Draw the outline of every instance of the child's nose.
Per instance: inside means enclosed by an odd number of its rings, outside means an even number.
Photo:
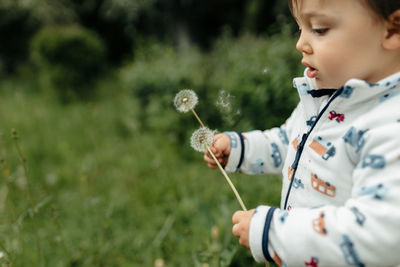
[[[307,40],[304,34],[305,33],[301,33],[301,34],[296,44],[296,49],[301,52],[303,53],[310,54],[313,52],[312,48],[310,44]]]

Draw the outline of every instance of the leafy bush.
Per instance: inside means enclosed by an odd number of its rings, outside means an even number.
[[[204,70],[205,66],[202,68],[204,61],[203,54],[194,48],[178,53],[171,47],[153,44],[137,51],[137,57],[133,64],[126,67],[122,72],[122,82],[124,87],[133,97],[139,101],[140,110],[139,117],[140,127],[144,130],[160,131],[164,133],[166,138],[171,141],[182,140],[188,140],[187,135],[187,128],[192,129],[196,125],[191,116],[179,116],[174,108],[172,103],[175,95],[180,89],[187,88],[193,88],[198,92],[205,91],[204,84]]]
[[[286,32],[265,39],[249,35],[245,35],[237,41],[228,37],[223,38],[218,41],[211,55],[213,70],[207,80],[210,102],[215,103],[222,97],[215,92],[223,90],[229,106],[228,110],[220,106],[219,110],[224,120],[224,127],[234,127],[242,130],[257,129],[264,129],[279,125],[288,117],[298,101],[296,90],[292,87],[292,79],[302,73],[303,68],[300,63],[300,53],[296,52],[294,39]]]
[[[19,64],[23,64],[29,52],[26,45],[39,26],[40,22],[33,17],[29,9],[24,8],[12,2],[11,2],[7,8],[4,4],[0,4],[0,35],[2,39],[0,43],[0,65],[0,72],[5,71],[3,72],[11,73],[15,72]]]
[[[245,35],[238,39],[234,39],[228,36],[221,38],[210,53],[202,53],[196,50],[186,50],[182,52],[177,52],[170,48],[157,46],[141,52],[139,57],[129,66],[125,69],[122,76],[125,86],[141,102],[141,123],[142,127],[165,132],[167,136],[171,136],[178,140],[186,140],[193,128],[199,126],[190,114],[177,114],[172,104],[174,96],[180,89],[191,88],[199,95],[199,103],[196,110],[205,123],[212,127],[221,130],[235,129],[244,131],[256,128],[262,129],[279,125],[288,117],[298,101],[296,92],[292,85],[292,77],[301,74],[303,68],[300,64],[300,54],[295,49],[295,40],[286,31],[282,34],[267,38],[263,38]]]
[[[105,63],[105,48],[100,38],[95,34],[89,30],[76,26],[65,26],[61,27],[55,27],[45,28],[36,34],[31,43],[31,57],[34,63],[39,69],[41,83],[44,88],[50,87],[56,90],[63,101],[70,100],[74,98],[85,98],[91,95],[97,79],[100,78],[103,72]]]

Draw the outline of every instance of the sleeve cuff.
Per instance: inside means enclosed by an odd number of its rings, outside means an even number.
[[[225,165],[225,170],[230,173],[238,171],[240,168],[241,163],[243,159],[244,145],[243,138],[240,133],[234,132],[224,132],[230,139],[231,145],[231,149],[228,161],[226,167]]]
[[[268,248],[268,235],[269,229],[273,214],[276,208],[277,207],[259,206],[254,213],[250,225],[249,238],[250,246],[250,250],[254,259],[259,262],[273,261],[269,253]]]

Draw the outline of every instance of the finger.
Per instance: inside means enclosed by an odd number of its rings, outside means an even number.
[[[209,164],[216,165],[217,165],[214,159],[215,158],[212,158],[205,154],[203,157],[204,161]],[[221,164],[223,164],[224,160],[223,158],[217,158],[218,162]]]
[[[219,150],[214,147],[212,146],[211,145],[210,149],[212,153],[213,153],[216,158],[217,156],[217,158],[222,156],[221,152],[217,151]],[[204,154],[209,158],[211,159],[213,158],[211,154],[208,149],[207,149]]]
[[[232,223],[235,224],[239,223],[241,215],[243,212],[244,211],[237,211],[233,214],[232,219]]]
[[[239,244],[244,247],[248,248],[249,247],[248,244],[248,240],[244,238],[240,238],[239,240]]]
[[[214,156],[218,158],[218,157],[222,157],[220,156],[222,155],[220,150],[213,146],[211,146],[210,149],[214,155]],[[209,153],[208,150],[207,152]],[[211,158],[211,155],[210,156]]]
[[[206,163],[213,164],[214,163],[215,165],[215,163],[214,159],[209,157],[206,155],[204,155],[203,158]]]
[[[212,169],[215,169],[219,166],[214,162],[216,161],[210,161],[212,162],[207,162],[207,166]]]
[[[235,237],[239,238],[240,237],[239,224],[234,224],[232,228],[232,233]]]
[[[216,169],[218,166],[215,164],[208,164],[208,168],[212,169]]]

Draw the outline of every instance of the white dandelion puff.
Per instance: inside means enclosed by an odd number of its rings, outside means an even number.
[[[230,125],[233,125],[237,119],[238,111],[235,112],[235,107],[234,102],[235,104],[235,98],[232,94],[225,90],[220,90],[218,96],[216,103],[216,105],[219,109],[223,116],[222,119],[227,123]]]
[[[198,99],[197,95],[190,89],[184,89],[179,92],[175,97],[174,104],[177,110],[181,112],[187,112],[190,110],[196,118],[201,126],[201,127],[192,134],[191,139],[191,147],[197,151],[205,153],[207,151],[212,157],[234,193],[237,199],[243,210],[247,210],[241,198],[229,177],[210,148],[212,145],[214,140],[214,136],[216,132],[211,130],[205,126],[193,108],[197,105]],[[228,104],[225,100],[222,104]]]
[[[219,91],[218,100],[217,98],[216,105],[219,107],[224,111],[227,112],[231,112],[232,108],[232,100],[233,96],[231,94],[224,90],[220,90],[222,91]]]
[[[202,127],[192,133],[191,140],[191,145],[193,149],[199,152],[205,152],[213,143],[215,131],[213,131],[206,127]]]
[[[196,94],[193,90],[188,89],[184,89],[177,93],[174,99],[174,104],[176,108],[179,112],[183,112],[185,113],[189,111],[194,109],[198,102],[198,98]]]

